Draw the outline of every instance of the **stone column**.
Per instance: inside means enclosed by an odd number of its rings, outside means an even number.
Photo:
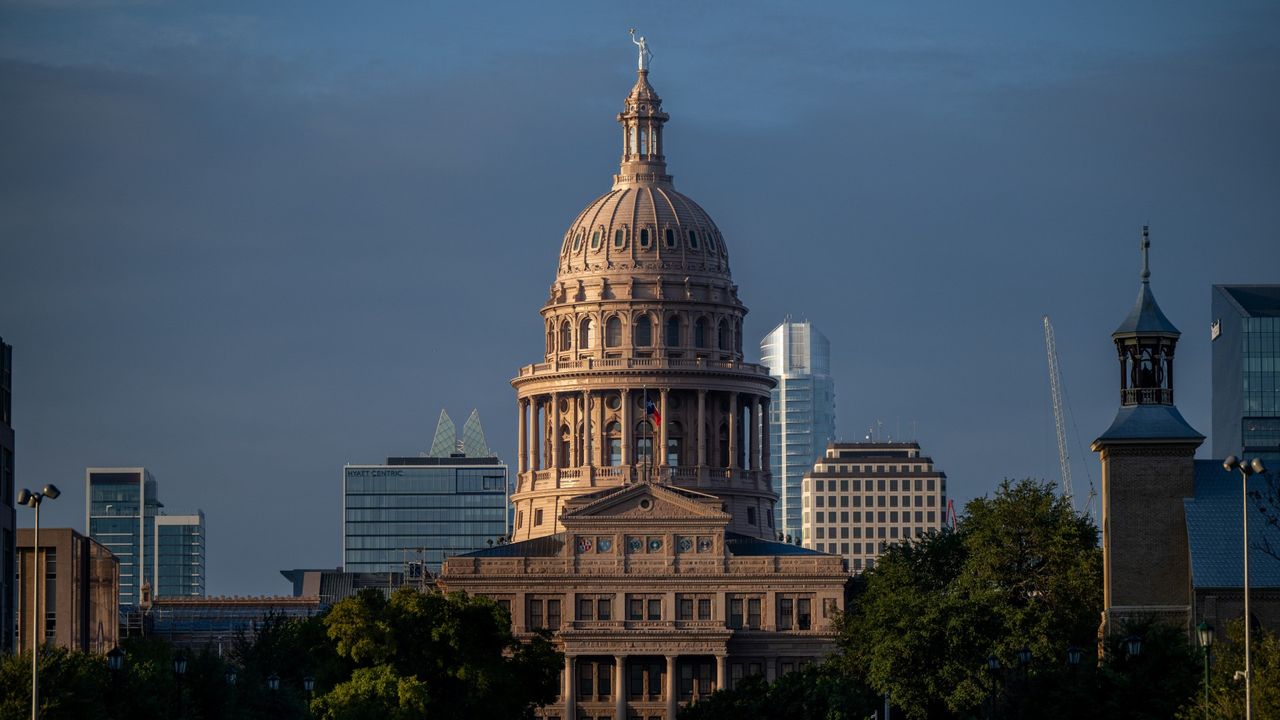
[[[626,657],[621,655],[615,655],[615,674],[614,681],[615,703],[615,720],[626,720],[626,677],[625,673]]]
[[[632,456],[631,441],[632,430],[630,393],[629,389],[621,389],[621,442],[622,466],[629,468],[635,462]],[[630,475],[630,470],[624,470],[625,477]]]
[[[668,402],[669,390],[665,388],[659,390],[660,398],[660,403],[659,412],[660,416],[659,445],[655,453],[655,464],[661,467],[667,465],[668,429],[669,424],[668,407]]]
[[[723,654],[716,655],[717,668],[716,681],[716,690],[728,688],[728,670],[727,655]]]
[[[589,467],[594,465],[594,460],[592,454],[592,427],[591,404],[591,392],[588,390],[583,390],[583,423],[584,431],[582,440],[583,444],[583,459],[584,465]]]
[[[577,717],[576,713],[575,682],[574,676],[575,672],[575,657],[566,653],[565,660],[564,703],[566,717],[572,719]]]
[[[672,719],[676,718],[678,710],[677,690],[677,656],[668,654],[667,659],[667,669],[665,686],[665,690],[667,709],[667,717]]]
[[[560,422],[559,393],[552,393],[550,397],[550,409],[548,413],[548,426],[546,430],[547,437],[550,441],[550,467],[556,469],[560,467],[559,449],[560,445],[560,435],[559,428]]]
[[[523,399],[518,399],[517,403],[518,409],[518,474],[524,473],[527,468],[527,454],[528,436],[527,413],[527,400]],[[519,478],[517,484],[519,487]]]
[[[729,443],[728,452],[729,457],[728,467],[731,469],[737,469],[738,426],[740,419],[738,411],[737,397],[737,393],[730,393],[729,400],[729,419],[728,428],[729,434],[728,445]]]
[[[697,443],[697,466],[705,466],[707,463],[706,453],[705,420],[706,390],[700,389],[697,392],[697,429],[696,433]]]

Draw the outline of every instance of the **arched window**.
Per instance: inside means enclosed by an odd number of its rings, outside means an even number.
[[[666,327],[666,336],[665,343],[668,348],[674,348],[683,346],[681,335],[682,335],[682,326],[679,316],[673,315],[668,319]]]
[[[572,350],[572,333],[571,324],[567,319],[561,323],[559,338],[559,348],[561,352]]]
[[[559,468],[566,468],[571,466],[571,461],[572,443],[573,435],[568,425],[561,426],[559,451],[557,460]]]
[[[613,246],[614,248],[620,250],[625,248],[626,242],[626,233],[625,229],[619,228],[614,231]]]
[[[551,354],[555,352],[555,334],[554,327],[550,324],[548,324],[546,336],[546,353]]]
[[[735,349],[740,355],[742,352],[742,329],[741,320],[737,320],[735,323],[735,329],[734,333],[735,341]]]
[[[575,254],[577,252],[581,249],[583,238],[583,232],[580,228],[576,233],[573,241],[572,250]]]
[[[677,246],[675,231],[671,228],[666,228],[664,232],[664,237],[665,247],[668,249],[673,249]]]
[[[719,429],[718,438],[718,461],[718,467],[729,467],[729,432],[727,424],[721,424]]]
[[[611,317],[606,321],[605,334],[605,347],[617,347],[621,345],[622,339],[622,323],[620,318],[616,315]]]
[[[706,318],[700,316],[695,322],[695,346],[699,348],[707,348],[707,334],[708,324]]]
[[[579,328],[579,348],[584,350],[592,348],[592,337],[595,333],[595,323],[593,319],[588,317],[583,319],[580,323]]]
[[[598,229],[593,232],[591,237],[590,246],[591,250],[595,250],[599,249],[601,240],[601,231],[602,230]]]
[[[695,250],[699,250],[699,242],[697,234],[694,230],[689,230],[687,234],[688,240],[689,245],[691,249]]]
[[[619,466],[623,464],[621,449],[621,425],[615,421],[607,424],[605,428],[605,437],[608,449],[606,463],[611,466]]]
[[[648,228],[644,228],[640,230],[639,241],[639,245],[641,249],[649,249],[651,246],[651,242],[650,233]]]
[[[723,350],[729,350],[731,346],[731,341],[729,328],[728,324],[725,320],[721,320],[718,324],[718,328],[717,332],[718,338],[718,349]]]
[[[635,345],[638,347],[650,347],[653,343],[652,321],[649,315],[641,315],[636,319],[635,330]]]

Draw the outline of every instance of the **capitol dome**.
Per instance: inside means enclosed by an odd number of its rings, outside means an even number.
[[[610,191],[591,202],[576,218],[562,239],[558,279],[613,270],[623,271],[638,268],[708,273],[726,277],[729,273],[727,253],[721,234],[712,219],[695,201],[676,191],[666,170],[662,133],[668,115],[662,111],[661,100],[647,80],[647,71],[640,71],[638,80],[625,102],[625,111],[616,116],[623,129],[623,151],[621,166]]]

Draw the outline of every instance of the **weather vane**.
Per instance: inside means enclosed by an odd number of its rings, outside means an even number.
[[[652,53],[648,48],[645,37],[641,36],[637,39],[635,27],[629,29],[632,41],[639,48],[638,69],[646,72],[649,68],[649,63],[652,57]]]

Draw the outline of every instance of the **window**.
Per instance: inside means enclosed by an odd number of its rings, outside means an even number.
[[[543,519],[543,509],[539,508],[534,509],[533,522],[534,526],[538,526],[542,525]]]
[[[574,236],[572,250],[575,253],[579,251],[582,246],[583,236],[583,232],[580,228]]]
[[[614,230],[613,247],[620,250],[625,248],[626,242],[626,237],[625,230],[621,228]]]
[[[738,629],[743,627],[744,619],[744,600],[741,598],[731,598],[729,601],[729,611],[728,624],[730,628]]]
[[[661,620],[661,599],[657,598],[650,598],[646,600],[647,612],[647,620]]]
[[[596,250],[600,248],[601,234],[601,230],[597,229],[598,230],[593,231],[591,238],[590,247],[592,250]]]
[[[538,598],[532,598],[527,601],[527,626],[531,629],[536,629],[545,627],[544,625],[543,600]]]
[[[711,620],[711,599],[705,597],[697,599],[697,619],[702,620]]]
[[[678,316],[672,316],[667,320],[666,331],[665,345],[670,348],[680,347],[682,344],[681,336],[682,332],[681,322]]]
[[[715,691],[714,674],[714,666],[712,662],[705,660],[685,659],[678,662],[680,677],[679,695],[681,700],[693,702]]]
[[[749,598],[747,604],[748,613],[747,622],[747,627],[754,629],[759,629],[761,625],[761,598]]]
[[[635,343],[637,347],[650,347],[653,343],[653,331],[651,318],[647,314],[639,316],[636,320],[635,331]]]
[[[612,694],[614,665],[612,660],[598,659],[578,658],[576,662],[577,672],[577,696],[578,700],[601,701],[610,699]]]
[[[645,658],[628,660],[628,695],[630,700],[656,700],[661,699],[665,681],[666,665],[666,659]]]
[[[707,322],[706,318],[698,318],[695,322],[695,346],[698,348],[707,348]]]
[[[687,234],[688,239],[689,247],[694,250],[699,250],[699,242],[698,237],[695,231],[689,230]]]
[[[596,600],[597,619],[599,620],[606,621],[611,619],[611,598],[607,597],[601,597]]]
[[[778,630],[788,630],[792,627],[794,611],[794,598],[783,596],[779,596],[777,600],[777,616],[776,621]]]
[[[572,349],[572,338],[571,323],[567,320],[561,323],[559,339],[559,350],[563,352]]]
[[[723,350],[731,350],[731,341],[728,323],[722,319],[718,325],[718,349]]]
[[[558,599],[549,599],[546,601],[547,619],[547,623],[546,628],[554,630],[559,629],[561,624],[561,601]]]
[[[748,524],[755,525],[756,523],[756,511],[754,507],[747,507],[747,520]]]
[[[640,230],[639,241],[639,245],[641,249],[649,249],[652,243],[649,228],[644,228]]]
[[[594,599],[590,597],[579,596],[578,601],[578,606],[577,619],[588,621],[594,619],[594,612],[595,606]]]
[[[516,525],[517,529],[522,528],[523,526],[523,512],[522,510],[517,513],[517,518]]]
[[[678,610],[677,619],[683,621],[692,620],[694,616],[694,599],[686,596],[678,599]]]
[[[622,324],[621,319],[617,316],[612,316],[606,321],[605,334],[605,343],[606,347],[617,347],[621,345],[622,341]]]
[[[579,348],[585,350],[591,348],[591,341],[592,337],[595,333],[595,321],[590,318],[584,318],[579,325]]]

